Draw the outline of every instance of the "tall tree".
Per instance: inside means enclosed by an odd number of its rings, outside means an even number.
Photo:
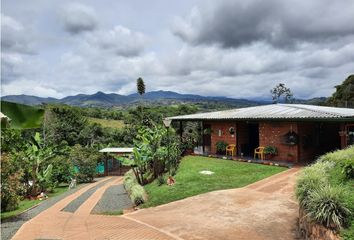
[[[291,88],[287,88],[284,83],[280,83],[272,89],[271,90],[272,97],[273,103],[278,103],[281,99],[282,95],[284,98],[284,102],[287,103],[292,103],[293,101],[293,94],[290,89]]]
[[[332,106],[341,107],[354,107],[354,74],[353,74],[349,76],[348,76],[344,82],[340,85],[336,86],[336,90],[333,94],[328,100],[327,103]]]
[[[145,94],[145,84],[142,78],[140,76],[137,80],[137,93],[138,91],[139,95],[143,96],[141,95]]]
[[[140,76],[137,80],[137,90],[138,94],[141,96],[141,100],[143,100],[142,99],[143,94],[145,94],[145,84],[142,78]],[[140,107],[139,105],[141,116],[140,115],[142,124],[144,124],[144,115],[142,101],[141,101],[140,100]]]

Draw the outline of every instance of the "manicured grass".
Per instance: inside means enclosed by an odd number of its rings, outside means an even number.
[[[88,118],[90,123],[96,123],[100,124],[104,127],[112,128],[116,128],[118,129],[123,128],[125,124],[124,123],[122,120],[112,120],[108,119],[91,118],[92,117]]]
[[[33,200],[25,199],[21,201],[20,201],[18,209],[12,211],[6,212],[1,212],[1,220],[14,217],[18,215],[24,211],[28,209],[41,202],[40,200]]]
[[[192,196],[211,191],[224,189],[237,188],[245,186],[285,170],[287,168],[272,166],[268,166],[257,164],[238,162],[234,161],[195,156],[189,156],[182,159],[180,166],[175,177],[176,184],[172,186],[165,185],[158,186],[158,181],[156,180],[148,185],[144,186],[149,196],[148,202],[140,206],[142,207],[148,207],[155,206]],[[205,175],[198,173],[204,170],[208,170],[215,173],[212,175]]]
[[[46,200],[39,201],[41,200],[33,200],[25,199],[21,201],[20,200],[19,206],[16,210],[5,212],[1,212],[1,220],[14,217],[20,214],[26,210]],[[63,186],[59,186],[54,189],[53,193],[49,193],[48,196],[49,198],[57,196],[67,191],[68,189],[68,185],[61,185]]]
[[[117,210],[113,211],[100,213],[100,215],[112,215],[113,216],[118,215],[122,215],[123,214],[123,210]]]

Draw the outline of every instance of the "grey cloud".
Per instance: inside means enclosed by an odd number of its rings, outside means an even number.
[[[1,79],[2,83],[8,83],[14,81],[20,77],[21,75],[22,77],[22,71],[20,65],[21,65],[23,61],[21,56],[20,55],[8,54],[2,53],[1,58]]]
[[[1,47],[3,52],[9,52],[27,54],[33,54],[34,52],[31,42],[31,37],[30,39],[31,34],[27,31],[21,23],[10,17],[5,15],[1,14]]]
[[[88,31],[92,31],[96,29],[98,25],[97,17],[95,12],[94,9],[88,6],[82,4],[74,3],[75,4],[70,4],[65,7],[62,11],[61,13],[61,17],[64,23],[64,26],[65,30],[71,34],[78,34],[82,32]]]
[[[115,55],[129,57],[136,56],[143,52],[145,47],[148,40],[146,36],[140,32],[136,32],[122,26],[116,26],[110,30],[103,30],[94,32],[88,36],[88,43],[92,46],[97,47],[106,52],[109,52]]]
[[[317,42],[332,41],[341,37],[354,35],[354,16],[354,2],[349,0],[337,1],[325,0],[303,1],[292,1],[272,0],[266,1],[258,0],[238,1],[229,0],[217,1],[213,1],[198,8],[193,9],[185,21],[179,17],[175,22],[173,33],[185,41],[194,44],[217,44],[226,48],[237,47],[260,41],[264,41],[275,46],[283,48],[291,48],[304,42]]]

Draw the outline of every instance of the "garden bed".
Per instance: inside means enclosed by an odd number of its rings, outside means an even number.
[[[354,150],[354,146],[343,150],[328,153],[320,157],[316,163],[310,166],[305,168],[299,176],[296,190],[296,194],[300,204],[300,213],[303,211],[307,213],[306,218],[313,221],[313,226],[321,225],[334,233],[329,235],[334,236],[339,233],[342,239],[354,239]],[[311,235],[313,227],[309,228],[301,228],[301,224],[299,228],[306,235]],[[320,231],[328,233],[330,231]]]
[[[144,186],[148,194],[149,198],[148,202],[144,203],[141,207],[151,207],[167,203],[188,197],[212,191],[226,189],[237,188],[242,187],[283,171],[287,169],[286,168],[275,166],[270,166],[258,164],[252,164],[245,162],[240,162],[221,159],[197,156],[186,156],[181,162],[177,173],[174,177],[176,182],[173,186],[169,186],[166,184],[159,186],[159,181],[157,180],[149,184]],[[201,174],[200,171],[211,171],[215,174],[209,175]]]
[[[21,201],[20,200],[19,207],[13,211],[1,212],[1,220],[3,220],[15,217],[25,212],[43,202],[48,200],[44,200],[32,199],[34,200],[29,199],[25,199]],[[68,190],[68,185],[62,185],[57,187],[56,187],[52,193],[48,193],[48,198],[52,198],[60,195]]]

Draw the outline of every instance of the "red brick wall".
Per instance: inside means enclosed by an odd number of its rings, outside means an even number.
[[[216,153],[216,143],[219,141],[223,141],[229,144],[236,144],[236,136],[237,133],[236,124],[235,122],[208,122],[205,124],[210,124],[211,126],[212,131],[211,136],[211,153]],[[236,134],[231,135],[229,132],[229,128],[234,126],[235,130]],[[221,136],[218,135],[220,129],[221,131]]]
[[[259,122],[259,136],[260,146],[275,146],[278,150],[278,155],[273,156],[271,160],[279,160],[292,161],[297,162],[299,154],[298,153],[298,145],[292,146],[285,145],[282,141],[282,137],[286,134],[292,129],[294,132],[298,133],[297,123],[291,122]]]

